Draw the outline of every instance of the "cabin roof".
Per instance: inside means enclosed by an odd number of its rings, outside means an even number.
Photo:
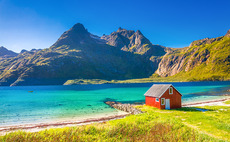
[[[172,84],[153,84],[149,90],[143,95],[146,96],[147,96],[159,98],[165,93],[167,89],[171,86],[175,89]]]

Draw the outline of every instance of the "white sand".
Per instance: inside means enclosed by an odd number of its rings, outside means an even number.
[[[35,132],[47,129],[54,128],[58,128],[69,127],[74,126],[85,125],[97,122],[103,122],[111,120],[123,118],[128,115],[129,115],[129,113],[121,111],[117,111],[119,112],[115,114],[103,114],[99,115],[89,118],[84,118],[73,120],[74,119],[69,120],[61,121],[56,120],[56,121],[44,123],[34,124],[17,125],[13,126],[0,126],[0,135],[4,135],[10,132],[21,130],[31,132]],[[227,104],[223,103],[227,100],[230,100],[230,97],[225,97],[227,98],[217,100],[213,100],[202,102],[196,102],[192,103],[182,104],[182,107],[187,107],[206,106],[211,106],[215,105],[222,106],[230,106],[230,104]]]
[[[227,97],[223,99],[209,100],[211,101],[198,102],[190,103],[182,104],[182,107],[189,107],[204,106],[230,106],[230,104],[225,104],[224,102],[228,100],[230,100],[230,97]]]
[[[115,114],[104,114],[92,116],[91,118],[83,118],[75,120],[69,119],[71,120],[60,121],[56,121],[43,123],[27,124],[22,125],[6,126],[0,126],[0,136],[3,135],[4,135],[10,132],[21,130],[29,132],[35,132],[47,129],[54,128],[59,128],[76,126],[85,125],[97,122],[106,122],[106,121],[118,119],[123,118],[128,115],[129,115],[129,113],[121,111],[119,111]]]

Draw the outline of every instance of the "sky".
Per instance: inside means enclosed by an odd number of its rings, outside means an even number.
[[[101,36],[104,34],[109,34],[121,27],[130,30],[140,30],[153,44],[157,44],[169,47],[179,48],[187,46],[194,40],[202,39],[207,37],[212,38],[225,35],[228,29],[230,29],[230,0],[80,0],[57,0],[53,1],[49,0],[0,0],[0,45],[19,53],[23,49],[30,50],[34,48],[49,48],[61,35],[65,31],[69,29],[76,23],[81,23],[93,34]]]

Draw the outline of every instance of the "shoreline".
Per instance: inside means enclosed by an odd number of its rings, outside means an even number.
[[[80,121],[72,121],[74,120],[67,121],[55,122],[51,123],[47,123],[29,124],[20,125],[8,126],[0,126],[0,136],[3,135],[7,134],[7,133],[16,131],[20,130],[32,132],[35,132],[47,129],[54,128],[58,128],[69,127],[85,125],[97,122],[101,123],[104,122],[112,120],[119,119],[123,118],[131,114],[127,113],[124,112],[124,113],[118,115],[104,116],[99,117],[95,118],[92,118],[84,119]]]
[[[36,132],[47,129],[54,128],[72,127],[75,126],[85,125],[98,122],[99,123],[100,123],[112,120],[119,119],[123,118],[129,115],[131,115],[130,114],[126,112],[121,112],[123,113],[109,116],[104,116],[104,115],[93,118],[88,118],[80,120],[71,120],[51,122],[44,123],[30,124],[19,125],[5,126],[0,126],[0,136],[4,135],[8,133],[20,130],[30,132]],[[182,107],[189,107],[204,106],[208,105],[209,106],[219,105],[224,106],[230,106],[230,104],[224,104],[225,101],[230,100],[230,96],[225,98],[199,102],[187,103],[182,104]]]
[[[127,84],[144,83],[157,83],[155,82],[168,83],[185,82],[213,82],[217,81],[222,82],[226,82],[230,81],[229,79],[225,80],[197,80],[193,81],[189,80],[184,79],[186,80],[175,78],[171,78],[157,77],[155,78],[138,78],[134,79],[118,80],[112,80],[94,79],[78,79],[68,80],[63,84],[62,85],[80,85],[89,85],[106,84]]]
[[[182,107],[188,107],[203,106],[212,106],[217,105],[226,106],[230,106],[230,105],[229,105],[222,103],[228,100],[230,100],[230,97],[227,97],[222,99],[218,99],[203,101],[190,103],[186,103],[182,104]]]

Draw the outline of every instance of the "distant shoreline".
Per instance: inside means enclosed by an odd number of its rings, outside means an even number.
[[[182,104],[182,107],[188,107],[203,106],[207,106],[205,105],[211,106],[218,105],[229,106],[229,105],[222,103],[228,100],[230,100],[230,97],[228,97],[221,99],[217,99],[205,101],[197,102],[190,103],[186,103]]]
[[[191,81],[187,80],[183,80],[171,78],[156,77],[158,78],[144,78],[136,79],[118,80],[112,80],[94,79],[80,79],[68,80],[62,85],[86,85],[103,84],[124,84],[141,83],[155,83],[157,82],[162,83],[167,82],[171,83],[182,82],[213,82],[217,81],[222,82],[226,82],[230,81],[230,79],[228,80],[193,80]]]
[[[21,130],[25,131],[34,132],[40,131],[45,129],[54,128],[70,127],[84,125],[90,124],[96,122],[105,122],[111,120],[120,119],[125,117],[131,114],[125,112],[121,112],[120,114],[108,116],[101,116],[94,118],[83,119],[79,121],[70,120],[65,121],[45,123],[29,124],[18,125],[6,126],[0,126],[0,136],[3,135],[4,135],[10,132]]]
[[[123,118],[131,114],[124,112],[120,113],[122,114],[107,116],[100,116],[96,118],[83,119],[80,121],[72,121],[74,120],[60,122],[44,123],[33,124],[29,124],[10,126],[0,126],[0,136],[3,135],[7,134],[7,133],[16,131],[20,130],[32,132],[35,132],[51,128],[55,128],[70,127],[76,126],[85,125],[97,122],[101,122],[100,123],[112,120],[119,119]],[[182,104],[182,107],[190,107],[203,106],[207,105],[212,106],[218,105],[225,106],[230,106],[230,104],[224,104],[225,101],[230,100],[230,97],[227,97],[223,99],[218,99],[207,101],[200,102],[188,103]]]
[[[194,81],[182,80],[174,79],[170,78],[170,79],[160,77],[158,78],[144,78],[136,79],[118,80],[112,80],[94,79],[78,79],[68,80],[62,84],[39,84],[33,85],[33,82],[32,84],[16,85],[9,85],[11,86],[5,85],[0,85],[0,87],[6,87],[23,86],[65,86],[82,85],[95,85],[112,84],[132,84],[157,83],[186,83],[203,82],[230,82],[230,78],[229,80],[192,80]]]

